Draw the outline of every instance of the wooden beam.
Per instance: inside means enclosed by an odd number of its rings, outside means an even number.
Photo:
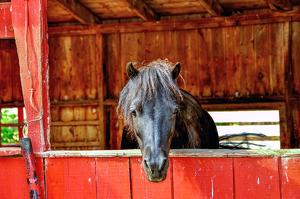
[[[0,150],[0,157],[3,156],[10,156],[17,155],[21,155],[21,148],[19,147],[1,147]]]
[[[279,10],[290,11],[294,8],[293,7],[290,1],[288,0],[265,0],[266,4],[267,3],[271,10]]]
[[[141,18],[145,21],[155,21],[159,20],[159,17],[155,11],[151,8],[142,0],[123,0],[124,3],[128,5],[130,9],[134,12]]]
[[[51,126],[73,126],[80,125],[78,126],[94,125],[98,125],[101,123],[97,120],[93,120],[95,121],[77,121],[63,122],[59,121],[57,122],[53,122],[52,121]]]
[[[99,148],[101,149],[105,149],[106,147],[106,119],[107,115],[104,103],[103,104],[105,97],[105,73],[103,68],[104,64],[104,54],[103,52],[105,51],[103,45],[103,35],[101,34],[97,34],[96,39],[97,54],[96,55],[96,62],[97,66],[101,66],[96,68],[97,75],[98,95],[98,102],[99,104],[98,109],[99,127],[98,134],[98,138],[100,142]]]
[[[124,33],[156,31],[165,31],[184,30],[212,28],[237,26],[263,24],[280,23],[288,21],[300,21],[300,11],[296,11],[278,12],[257,14],[245,15],[233,17],[222,17],[204,18],[195,20],[177,21],[163,21],[158,23],[154,22],[141,23],[107,24],[101,24],[93,26],[84,26],[62,27],[49,27],[49,35],[54,37],[57,36],[61,36],[84,35],[105,34],[120,33]]]
[[[76,0],[54,0],[61,6],[66,10],[77,20],[81,23],[84,24],[95,24],[100,23],[100,19],[89,10],[81,4]]]
[[[204,7],[211,16],[222,16],[224,14],[224,10],[220,4],[215,0],[198,0],[200,4]]]
[[[281,148],[294,148],[298,146],[299,144],[296,136],[295,135],[294,128],[293,113],[293,103],[291,99],[291,98],[293,91],[293,79],[292,56],[292,27],[291,22],[284,22],[284,44],[283,48],[284,60],[283,65],[284,63],[284,68],[285,80],[284,84],[285,94],[286,118],[286,134],[282,135],[281,136]]]
[[[0,3],[0,39],[5,39],[14,38],[14,34],[12,22],[11,4],[12,3]]]
[[[18,54],[22,86],[23,96],[25,107],[26,108],[27,122],[31,121],[28,125],[28,137],[32,139],[32,143],[34,152],[42,152],[50,149],[49,132],[50,134],[50,102],[48,92],[48,81],[49,73],[48,56],[47,23],[47,1],[41,0],[32,1],[16,0],[11,0],[12,10],[12,16],[16,43]]]
[[[251,157],[255,158],[262,157],[266,158],[287,157],[300,158],[300,149],[291,149],[269,150],[245,150],[215,149],[171,149],[168,157],[217,157],[222,158],[226,157],[235,158],[240,158]],[[35,153],[35,157],[40,158],[52,158],[89,157],[141,157],[142,155],[140,149],[133,149],[131,150],[93,150],[87,151],[89,150],[81,151],[50,151],[39,153],[41,152]]]
[[[50,145],[53,147],[81,147],[96,146],[96,147],[100,146],[100,142],[98,141],[90,141],[88,142],[69,142],[53,143]]]

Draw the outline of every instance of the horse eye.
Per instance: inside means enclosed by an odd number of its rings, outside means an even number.
[[[136,111],[132,110],[134,111],[131,112],[133,116],[136,116]]]
[[[142,139],[141,133],[137,132],[139,133],[136,133],[137,137],[141,139]]]
[[[178,112],[178,109],[175,109],[173,113],[174,115],[178,114],[179,110]]]

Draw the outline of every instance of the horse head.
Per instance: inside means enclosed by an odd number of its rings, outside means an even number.
[[[125,110],[127,108],[122,108],[125,117],[125,124],[127,122],[135,136],[142,154],[143,161],[142,162],[143,167],[149,181],[157,182],[162,181],[166,178],[167,171],[169,164],[168,157],[172,139],[175,129],[176,118],[178,117],[180,100],[180,91],[177,86],[176,79],[179,75],[181,66],[178,62],[173,66],[171,65],[166,69],[158,64],[154,63],[148,67],[145,67],[139,70],[134,67],[132,63],[128,63],[126,67],[127,74],[131,78],[123,90],[120,96],[119,108],[122,105],[129,108]]]

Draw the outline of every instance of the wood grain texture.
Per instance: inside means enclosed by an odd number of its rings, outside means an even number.
[[[215,78],[213,83],[214,85],[213,96],[216,97],[226,97],[227,95],[226,91],[227,83],[227,74],[225,60],[225,32],[224,28],[220,28],[222,29],[217,29],[213,30],[211,35],[212,37],[212,41],[211,39],[212,45],[212,52],[211,56],[212,60],[212,67],[214,68],[215,74]]]
[[[16,41],[16,45],[18,50],[18,54],[22,84],[22,89],[24,98],[24,102],[26,109],[27,121],[31,121],[40,118],[41,122],[30,123],[28,126],[28,137],[31,137],[33,144],[33,151],[44,151],[50,149],[50,144],[48,139],[50,128],[50,102],[48,94],[48,81],[49,71],[48,58],[49,50],[47,44],[48,44],[47,25],[47,2],[42,1],[26,2],[16,0],[12,2],[12,16],[14,23],[14,30]],[[24,25],[28,23],[28,32]],[[29,17],[24,17],[26,13]],[[29,34],[24,34],[25,31]],[[24,8],[26,8],[27,13]]]
[[[227,70],[226,76],[227,80],[227,86],[225,90],[228,95],[228,96],[232,96],[239,97],[245,93],[241,84],[246,81],[241,81],[241,74],[243,69],[241,65],[241,58],[240,56],[242,48],[240,46],[240,27],[236,27],[234,28],[225,28],[225,52],[225,62]]]
[[[14,38],[14,34],[12,22],[12,13],[10,9],[11,9],[11,3],[7,2],[3,3],[0,3],[0,19],[1,17],[0,24],[0,38],[4,39],[7,38]]]
[[[0,158],[0,170],[2,171],[0,177],[0,185],[1,189],[0,190],[1,198],[6,199],[14,198],[23,199],[30,199],[29,194],[26,176],[24,162],[25,161],[21,158]],[[43,159],[36,159],[37,173],[39,179],[39,183],[41,190],[41,199],[45,198],[44,191],[44,186],[43,163]]]
[[[182,71],[184,72],[180,73],[185,77],[186,76],[185,82],[184,87],[186,87],[187,91],[193,95],[197,98],[201,97],[200,96],[199,87],[200,87],[199,74],[198,56],[199,52],[199,48],[203,48],[198,45],[198,31],[196,30],[186,30],[184,34],[184,41],[185,59],[185,65],[182,65]],[[178,62],[175,59],[174,62]],[[180,82],[180,77],[178,79]]]
[[[158,183],[149,182],[143,169],[141,163],[141,158],[131,158],[131,165],[131,175],[132,197],[133,199],[144,198],[155,198],[159,199],[160,198],[165,199],[172,198],[172,163],[170,163],[169,167],[167,172],[168,172],[166,179],[162,182]]]
[[[240,27],[240,49],[241,75],[239,81],[241,90],[236,92],[239,92],[239,96],[244,97],[248,97],[252,96],[256,94],[255,87],[255,56],[254,51],[255,53],[254,42],[254,27],[252,26],[244,26]]]
[[[130,8],[134,13],[145,21],[154,21],[159,20],[159,17],[153,9],[147,4],[143,1],[125,0],[123,0],[124,4],[128,4]]]
[[[38,175],[42,192],[42,199],[45,195],[43,191],[46,190],[47,198],[171,198],[268,198],[298,198],[300,194],[299,189],[300,178],[299,171],[300,167],[299,150],[283,150],[263,151],[254,156],[250,154],[259,152],[258,150],[236,151],[228,150],[205,150],[205,154],[201,154],[202,150],[176,150],[171,153],[170,163],[166,180],[158,183],[148,182],[141,164],[140,150],[127,151],[114,151],[102,151],[103,153],[92,151],[72,152],[60,151],[65,156],[56,156],[57,152],[53,152],[48,156],[43,157],[37,154],[36,161]],[[1,157],[0,162],[0,168],[3,172],[0,176],[0,190],[1,198],[16,198],[25,199],[29,198],[23,159],[19,157]],[[219,154],[213,157],[219,151]]]
[[[1,40],[0,47],[0,54],[1,76],[0,74],[1,87],[0,94],[2,103],[3,102],[10,102],[14,101],[12,98],[12,93],[13,95],[12,88],[12,79],[13,75],[12,70],[12,66],[10,46],[10,40]]]
[[[82,4],[75,0],[67,0],[69,1],[63,0],[56,0],[56,4],[57,4],[62,7],[63,10],[67,11],[69,15],[70,15],[83,24],[95,24],[100,22],[99,18],[93,13],[85,7]]]
[[[103,27],[103,31],[114,27],[113,34],[103,34],[102,46],[100,48],[93,45],[95,41],[94,31],[100,31],[97,26],[82,30],[73,36],[53,36],[53,46],[49,49],[54,53],[50,60],[51,64],[57,61],[57,65],[50,75],[56,82],[50,82],[52,100],[58,104],[62,101],[70,102],[69,106],[77,104],[87,106],[88,99],[93,99],[95,105],[100,104],[95,97],[95,92],[102,92],[103,100],[103,107],[99,113],[109,127],[103,129],[103,134],[107,135],[106,143],[108,148],[113,147],[118,150],[119,142],[123,126],[114,110],[117,103],[119,94],[127,82],[128,78],[124,66],[130,61],[134,62],[151,61],[158,58],[167,59],[173,62],[180,62],[182,66],[181,74],[184,80],[178,77],[178,85],[194,95],[204,103],[231,103],[237,101],[249,102],[284,101],[285,93],[285,75],[284,66],[285,62],[284,53],[289,46],[286,42],[285,23],[279,21],[255,24],[247,24],[223,27],[208,28],[196,27],[196,23],[201,24],[206,20],[197,20],[187,24],[195,25],[189,29],[179,22],[174,22],[172,31],[168,29],[164,23],[154,24],[150,27],[145,24],[109,25]],[[296,44],[297,40],[298,22],[291,22],[292,37],[291,50],[292,69],[294,81],[292,82],[293,92],[290,98],[297,99],[299,87],[298,82],[300,77],[297,65],[299,61],[297,57],[298,48]],[[103,58],[100,65],[103,72],[97,76],[103,75],[102,89],[95,83],[94,64],[97,60],[93,54],[100,54]],[[73,113],[65,107],[61,109],[64,114],[63,120],[67,120]],[[255,18],[253,14],[243,18],[238,17],[231,20],[240,20],[244,23]],[[262,11],[257,16],[268,20],[270,16]],[[71,68],[66,67],[63,63],[72,64]],[[210,23],[216,22],[221,19],[213,19]],[[80,132],[85,131],[83,127],[79,127]],[[72,35],[72,29],[67,32]],[[80,73],[84,76],[75,76]],[[72,75],[66,74],[68,70]],[[79,124],[81,120],[75,120]],[[282,129],[286,128],[282,123]],[[177,29],[177,25],[182,27]],[[60,63],[63,67],[58,67]],[[105,135],[100,137],[104,139]]]
[[[278,168],[278,158],[234,158],[234,177],[235,197],[238,198],[275,198],[280,198],[280,178]]]
[[[212,65],[211,57],[212,49],[212,45],[210,41],[211,41],[212,37],[211,32],[213,31],[210,29],[200,29],[198,30],[199,38],[198,37],[199,45],[199,68],[200,88],[200,95],[203,97],[212,97],[213,95],[213,89],[214,85],[213,82],[215,81],[214,68]]]
[[[215,0],[198,0],[199,2],[206,10],[211,16],[219,16],[224,14],[224,10],[220,4]]]
[[[96,171],[95,158],[73,158],[57,159],[46,159],[45,171],[47,174],[46,182],[47,198],[87,198],[96,198]]]
[[[282,167],[281,176],[282,180],[281,184],[282,188],[282,194],[284,197],[285,198],[299,198],[300,196],[299,186],[300,182],[299,170],[300,168],[300,163],[299,159],[289,158],[281,158],[281,169]]]
[[[300,51],[300,44],[299,46],[300,40],[300,36],[299,38],[300,32],[300,22],[292,22],[292,60],[293,73],[294,81],[294,94],[300,95],[300,56],[299,57]]]
[[[18,56],[17,49],[14,40],[10,40],[11,46],[11,58],[12,76],[12,89],[13,101],[16,102],[23,102],[23,96],[21,83],[20,74],[20,70]]]
[[[275,24],[270,24],[269,28],[270,28],[269,44],[270,48],[269,57],[270,79],[270,94],[273,95],[283,95],[284,93],[284,84],[285,78],[283,74],[284,74],[284,46],[290,45],[285,42],[284,37],[283,23],[277,23]]]
[[[118,198],[127,199],[131,198],[130,173],[129,158],[120,158],[116,157],[114,158],[97,158],[96,160],[97,186],[98,198]]]
[[[270,78],[269,74],[270,70],[269,65],[269,57],[268,59],[270,45],[269,47],[269,33],[270,29],[268,24],[264,25],[257,25],[254,27],[255,33],[254,31],[255,39],[254,37],[255,47],[255,77],[254,75],[255,81],[255,94],[260,95],[269,95],[270,91]]]
[[[172,158],[173,164],[173,171],[174,193],[174,198],[228,198],[232,198],[234,193],[232,158],[192,158],[186,157],[184,158]]]

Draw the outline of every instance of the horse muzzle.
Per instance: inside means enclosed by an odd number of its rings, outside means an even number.
[[[167,170],[169,165],[168,157],[166,155],[163,151],[164,150],[158,150],[160,151],[156,154],[154,154],[150,152],[146,153],[144,157],[143,156],[143,160],[142,164],[147,176],[148,180],[152,182],[159,182],[165,180],[167,174]]]

